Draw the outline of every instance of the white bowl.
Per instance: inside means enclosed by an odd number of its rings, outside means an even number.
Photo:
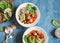
[[[57,28],[55,31],[55,36],[58,38],[60,38],[60,28]]]
[[[24,3],[19,6],[16,11],[16,19],[19,24],[25,27],[31,27],[37,24],[40,18],[40,12],[38,8],[35,4],[31,3],[26,2],[28,3]],[[30,24],[25,24],[20,21],[18,16],[21,8],[26,7],[27,4],[31,4],[31,5],[36,7],[37,9],[37,16],[38,16],[35,21],[34,23]]]
[[[28,29],[24,32],[22,40],[23,40],[23,43],[25,43],[24,38],[24,36],[31,32],[32,30],[36,30],[43,33],[44,35],[45,40],[44,43],[48,43],[48,38],[47,34],[43,28],[36,26],[28,28]]]

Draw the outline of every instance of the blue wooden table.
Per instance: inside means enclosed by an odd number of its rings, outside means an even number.
[[[58,27],[54,27],[51,23],[52,18],[53,19],[57,19],[60,23],[60,0],[14,0],[13,5],[14,3],[15,8],[15,12],[17,8],[20,4],[27,2],[30,2],[36,4],[38,7],[41,13],[40,21],[35,25],[41,27],[47,32],[47,33],[49,41],[48,39],[48,43],[60,43],[60,39],[56,38],[54,34],[54,30]],[[27,28],[21,26],[17,26],[16,30],[16,34],[13,38],[8,40],[8,43],[22,43],[22,36],[24,32]],[[14,21],[16,22],[15,15],[14,13],[13,18],[12,20],[11,18],[11,20],[4,23],[1,23],[0,26],[5,27],[13,24],[15,24],[11,22]],[[4,32],[0,32],[0,43],[2,43],[2,42],[5,38],[6,34]]]

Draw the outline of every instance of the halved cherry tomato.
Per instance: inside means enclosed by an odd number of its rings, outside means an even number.
[[[37,14],[32,14],[33,19],[34,18],[37,18]]]
[[[28,22],[27,20],[27,24],[30,24],[29,20]]]
[[[35,14],[30,15],[34,18],[35,16]]]
[[[32,36],[32,34],[30,33],[27,35]]]
[[[35,37],[40,38],[40,36],[38,35]]]
[[[33,23],[34,22],[34,18],[31,18],[30,21],[30,23]]]
[[[37,18],[37,14],[35,14],[35,18]]]
[[[36,30],[32,30],[31,32],[35,37],[37,34]]]
[[[43,33],[41,33],[39,34],[40,38],[44,38],[44,37]]]
[[[31,14],[26,14],[26,18],[28,19],[31,19]]]

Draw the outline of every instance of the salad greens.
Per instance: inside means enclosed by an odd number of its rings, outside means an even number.
[[[1,19],[2,22],[4,22],[8,20],[12,17],[13,12],[12,9],[13,11],[13,7],[12,3],[5,1],[7,0],[4,0],[0,1],[0,15],[2,12],[3,18],[4,19]],[[3,20],[4,21],[2,21],[2,20]]]
[[[3,32],[4,30],[4,28],[2,27],[0,27],[0,32]]]
[[[13,9],[13,5],[10,3],[8,3],[7,8],[9,8]]]
[[[4,14],[8,14],[9,17],[11,17],[13,12],[12,13],[12,9],[8,8],[4,10]]]
[[[22,23],[25,19],[25,14],[21,13],[19,16],[20,21],[22,21]]]
[[[24,37],[25,43],[42,43],[42,39],[38,38],[33,37],[35,36],[30,36],[26,35]]]
[[[8,20],[9,19],[7,14],[4,14],[5,21],[6,20]]]
[[[37,8],[29,4],[27,5],[27,9],[31,14],[35,14],[36,9]]]
[[[28,35],[24,36],[24,39],[26,43],[30,42],[28,40],[28,36],[26,36]]]
[[[13,6],[11,3],[10,3],[6,1],[1,1],[0,4],[0,11],[5,12],[3,11],[7,8],[11,8],[12,10]]]

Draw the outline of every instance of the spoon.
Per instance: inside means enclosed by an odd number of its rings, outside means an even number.
[[[14,31],[16,28],[16,26],[12,25],[13,26],[9,26],[5,28],[6,38],[6,40],[2,42],[4,43],[8,43],[8,39],[12,38],[15,34]]]

